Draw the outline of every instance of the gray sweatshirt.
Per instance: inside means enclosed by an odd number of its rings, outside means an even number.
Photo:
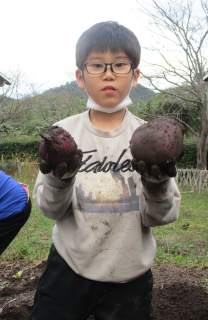
[[[46,216],[56,221],[53,230],[53,238],[54,244],[59,254],[76,273],[86,278],[98,281],[111,282],[126,282],[136,278],[144,273],[153,265],[156,249],[156,244],[152,234],[152,227],[168,224],[176,220],[178,216],[180,204],[180,194],[173,177],[164,184],[155,183],[155,190],[149,190],[141,184],[140,175],[132,169],[131,164],[132,158],[129,147],[129,142],[135,129],[145,122],[126,111],[122,124],[113,131],[103,131],[93,126],[89,117],[89,111],[65,119],[55,124],[68,131],[74,138],[78,146],[84,153],[82,166],[74,179],[67,178],[67,174],[60,180],[56,179],[52,173],[43,175],[40,171],[34,188],[34,201],[41,212]]]

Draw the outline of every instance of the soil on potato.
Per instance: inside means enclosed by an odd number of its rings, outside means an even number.
[[[154,320],[208,320],[208,270],[200,270],[193,268],[189,268],[172,265],[156,266],[152,269],[154,281],[152,306],[153,305]],[[46,262],[36,265],[32,263],[17,262],[14,264],[8,264],[0,269],[0,319],[5,320],[28,320],[33,304],[33,300],[38,281],[46,266]],[[20,278],[11,277],[21,270],[24,270]],[[93,315],[87,320],[94,320]]]

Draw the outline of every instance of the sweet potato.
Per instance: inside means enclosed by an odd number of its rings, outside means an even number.
[[[143,160],[149,165],[158,165],[162,167],[167,165],[169,163],[177,163],[183,154],[183,139],[184,129],[182,125],[177,121],[173,118],[161,117],[162,118],[157,118],[150,121],[137,128],[134,132],[132,138],[130,142],[130,148],[132,156],[138,160]]]
[[[74,139],[67,131],[60,127],[56,126],[52,126],[48,131],[46,135],[45,136],[41,135],[43,139],[39,142],[38,146],[40,155],[42,159],[49,162],[52,167],[54,167],[58,164],[62,162],[69,163],[72,158],[73,158],[77,151],[77,145]]]

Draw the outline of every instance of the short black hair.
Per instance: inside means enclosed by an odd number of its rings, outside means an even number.
[[[109,49],[111,52],[116,53],[122,50],[130,58],[133,63],[135,69],[139,65],[141,52],[141,48],[138,40],[134,33],[130,30],[124,26],[117,23],[113,21],[109,21],[105,22],[101,22],[94,25],[81,34],[76,45],[76,64],[79,69],[82,69],[86,58],[92,51],[99,52],[105,52]]]

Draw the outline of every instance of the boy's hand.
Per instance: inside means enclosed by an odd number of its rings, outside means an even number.
[[[62,162],[56,165],[55,167],[51,165],[48,161],[42,160],[42,162],[40,164],[40,170],[43,174],[47,174],[51,172],[53,173],[56,178],[61,179],[67,172],[67,178],[71,178],[74,177],[79,170],[81,166],[82,162],[82,157],[83,155],[81,150],[79,149],[78,148],[76,153],[70,161],[71,162],[65,163],[67,162]]]
[[[43,160],[40,165],[40,169],[43,174],[47,174],[52,172],[56,178],[61,179],[67,172],[66,178],[70,178],[74,176],[78,171],[81,166],[82,162],[81,162],[83,154],[81,149],[77,149],[77,145],[74,139],[70,134],[70,133],[61,127],[56,126],[52,126],[48,131],[45,136],[41,135],[42,139],[38,144],[39,154]]]
[[[172,118],[161,117],[152,120],[138,127],[134,132],[130,141],[130,150],[133,158],[132,163],[132,168],[142,175],[142,181],[146,180],[154,182],[161,182],[167,180],[171,177],[176,177],[176,165],[182,157],[184,153],[183,139],[184,129],[182,125]]]
[[[132,165],[133,169],[137,171],[141,176],[143,178],[150,181],[155,182],[161,182],[166,180],[170,178],[171,177],[175,177],[176,175],[176,169],[175,164],[174,162],[170,163],[164,167],[162,168],[157,165],[148,166],[146,162],[142,160],[139,161],[135,158],[133,158],[132,161]]]

